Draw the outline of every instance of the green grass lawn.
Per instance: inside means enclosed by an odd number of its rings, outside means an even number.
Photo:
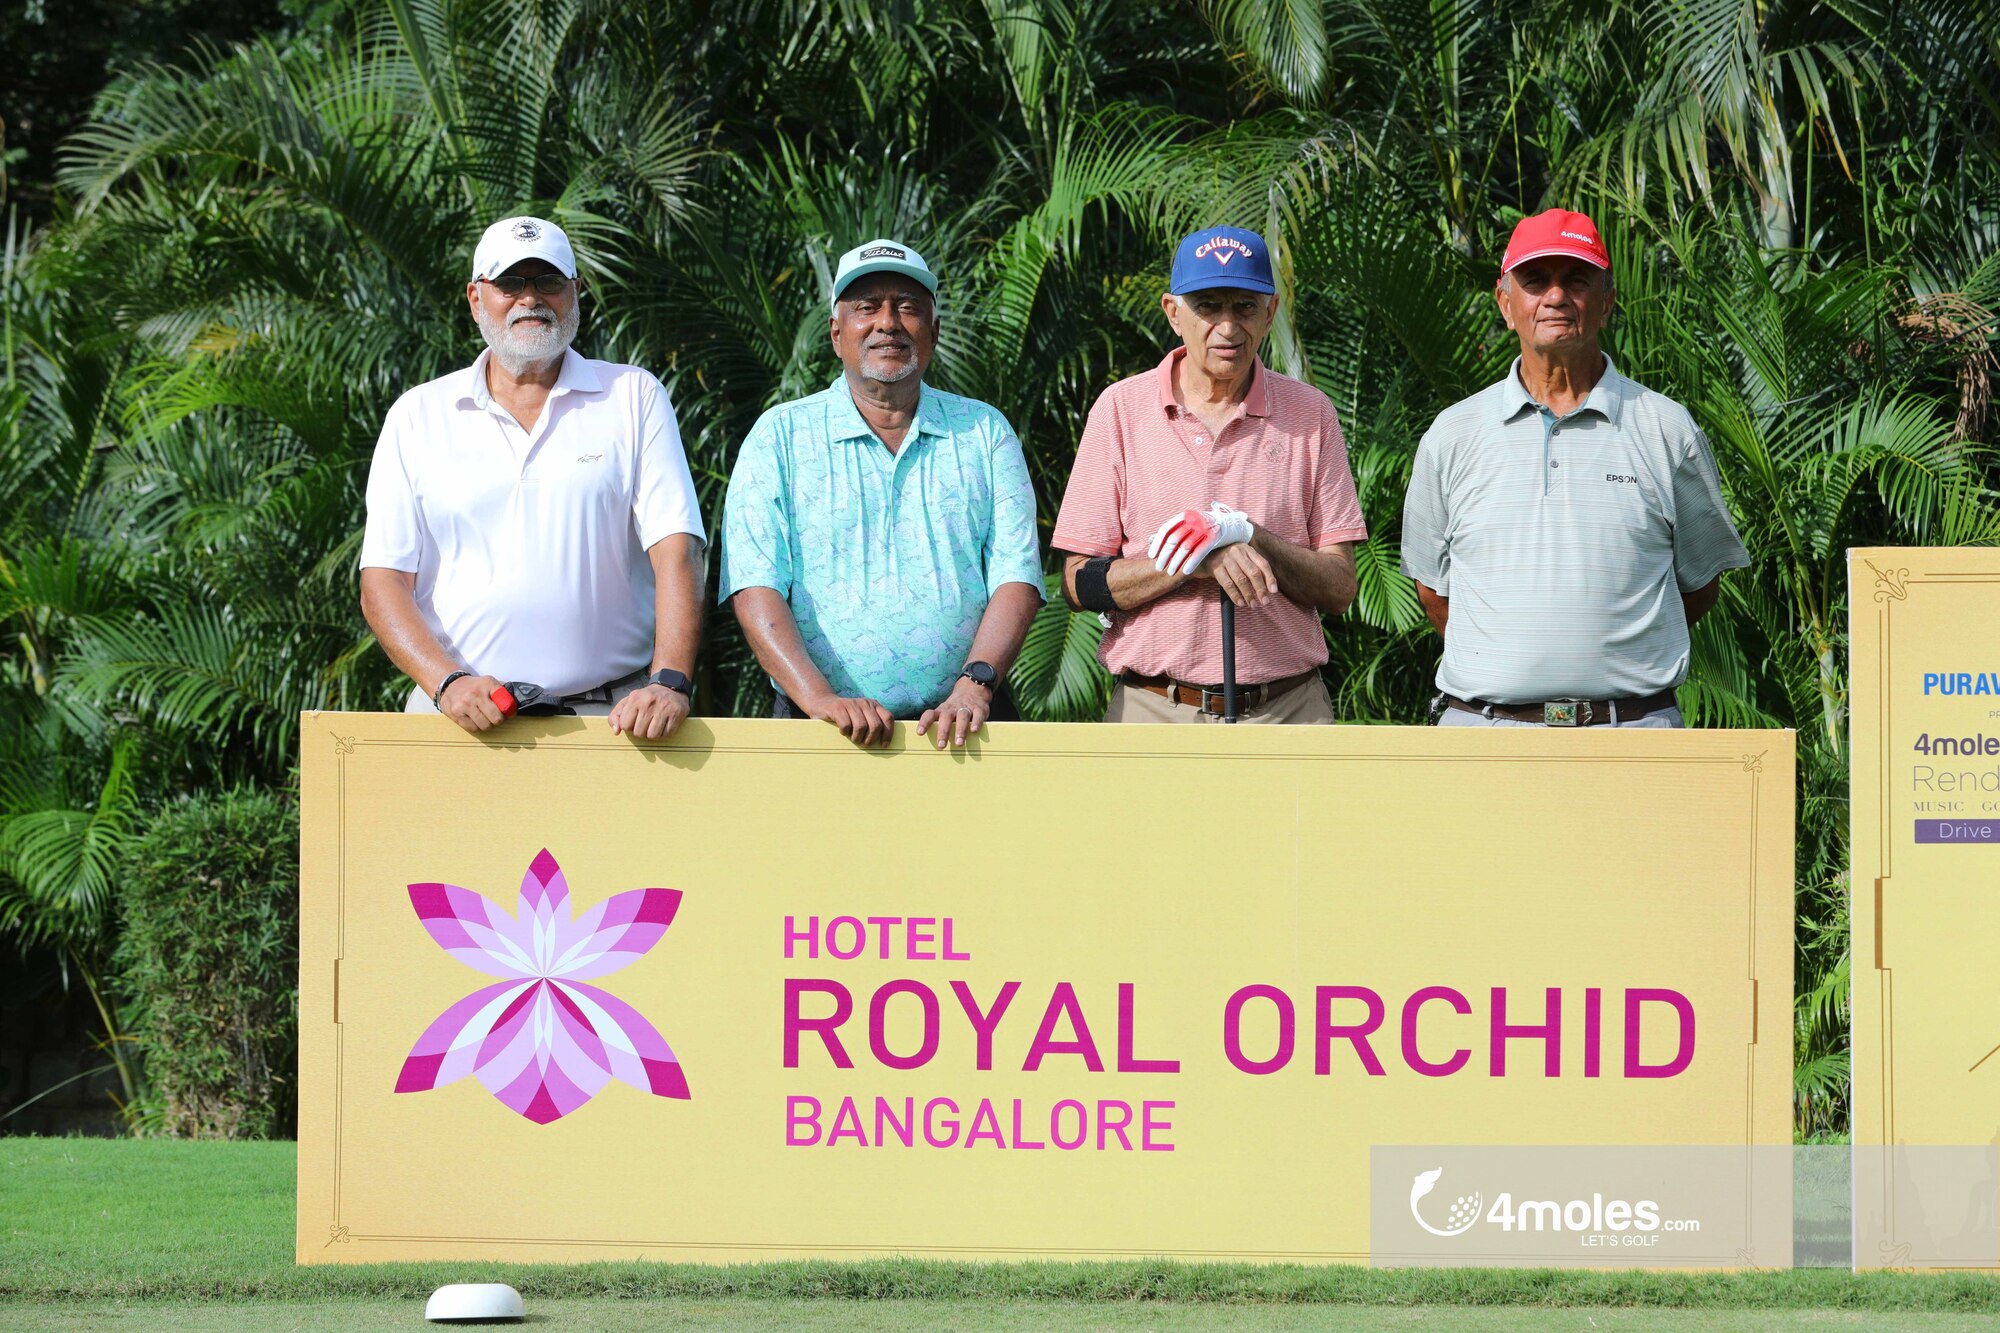
[[[529,1326],[599,1331],[844,1329],[893,1331],[963,1329],[1064,1333],[1073,1330],[1259,1330],[1417,1330],[1429,1333],[1637,1333],[1738,1333],[1902,1329],[1939,1333],[1993,1329],[1991,1316],[1947,1313],[1621,1309],[1431,1306],[1383,1308],[1355,1306],[942,1300],[916,1298],[885,1303],[742,1298],[724,1300],[569,1298],[529,1301]],[[9,1333],[93,1333],[103,1329],[160,1330],[269,1329],[327,1331],[408,1330],[421,1325],[419,1300],[380,1299],[270,1304],[90,1302],[78,1305],[0,1306]]]
[[[1179,1264],[1170,1262],[973,1264],[894,1260],[858,1263],[804,1262],[726,1267],[630,1262],[562,1266],[456,1262],[299,1268],[291,1262],[295,1153],[291,1144],[0,1139],[0,1327],[15,1329],[389,1328],[419,1325],[422,1299],[437,1286],[452,1281],[506,1281],[521,1291],[537,1324],[583,1329],[704,1328],[1291,1329],[1295,1328],[1533,1330],[1985,1329],[2000,1311],[2000,1283],[1982,1276],[1854,1275],[1828,1270],[1738,1273],[1576,1272]]]

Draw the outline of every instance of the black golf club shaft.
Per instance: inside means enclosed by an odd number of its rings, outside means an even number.
[[[1224,723],[1238,723],[1237,689],[1235,659],[1235,607],[1226,590],[1219,588],[1221,602],[1222,652],[1224,701]]]

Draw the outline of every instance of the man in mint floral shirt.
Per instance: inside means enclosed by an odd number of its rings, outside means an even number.
[[[826,720],[859,745],[886,745],[894,719],[914,719],[937,747],[961,744],[984,723],[1042,599],[1034,497],[1020,442],[1003,415],[989,405],[923,385],[939,333],[936,278],[918,253],[899,242],[880,239],[847,252],[837,267],[829,335],[844,372],[827,390],[766,410],[742,445],[728,490],[723,527],[721,588],[776,692],[773,716]]]

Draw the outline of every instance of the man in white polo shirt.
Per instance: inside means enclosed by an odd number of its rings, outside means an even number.
[[[673,409],[661,382],[641,368],[586,359],[570,348],[578,323],[577,265],[566,234],[547,220],[516,216],[489,226],[475,252],[466,301],[488,347],[469,368],[411,389],[394,404],[385,421],[370,471],[361,566],[361,608],[390,659],[415,682],[406,711],[443,713],[472,733],[497,725],[515,711],[510,682],[539,685],[547,701],[580,714],[608,715],[613,731],[656,739],[670,735],[686,716],[701,625],[703,528]]]
[[[1592,221],[1581,213],[1554,210],[1523,220],[1513,233],[1495,291],[1502,317],[1519,338],[1521,355],[1504,379],[1441,413],[1419,445],[1404,509],[1402,562],[1444,644],[1433,711],[1441,725],[1678,727],[1682,724],[1674,692],[1689,670],[1690,626],[1717,602],[1721,572],[1749,564],[1724,502],[1709,444],[1684,407],[1621,375],[1600,348],[1599,335],[1615,303],[1610,258]]]

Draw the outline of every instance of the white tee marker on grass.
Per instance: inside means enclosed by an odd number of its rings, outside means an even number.
[[[425,1318],[433,1322],[486,1321],[525,1318],[524,1306],[519,1293],[508,1284],[452,1284],[441,1287],[432,1294],[426,1305]]]

